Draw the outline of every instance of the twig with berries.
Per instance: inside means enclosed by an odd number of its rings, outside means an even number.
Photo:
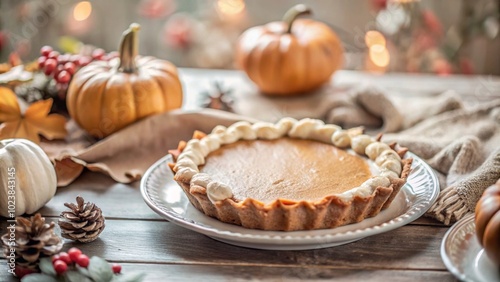
[[[136,282],[144,280],[144,273],[137,273],[121,274],[121,265],[117,264],[111,264],[99,257],[95,256],[90,258],[79,249],[74,247],[65,252],[61,252],[49,258],[40,259],[40,265],[41,273],[35,273],[24,276],[21,281],[25,282],[58,281],[80,282],[81,281],[101,281],[105,282],[109,281],[118,282]]]
[[[110,52],[108,55],[104,50],[99,48],[92,51],[91,56],[87,56],[78,54],[61,54],[50,46],[43,46],[40,51],[40,56],[38,60],[39,69],[43,71],[46,76],[51,77],[55,80],[58,90],[65,93],[67,89],[72,77],[76,71],[94,61],[108,61],[119,56],[117,52]]]

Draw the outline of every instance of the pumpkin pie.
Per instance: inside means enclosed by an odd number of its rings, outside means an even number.
[[[404,158],[405,150],[396,151],[394,146],[390,146],[362,133],[359,129],[344,130],[338,126],[313,119],[298,120],[285,118],[274,124],[262,122],[251,124],[247,122],[238,122],[228,127],[218,126],[208,135],[199,135],[185,143],[181,143],[178,149],[173,153],[175,161],[171,166],[175,179],[182,188],[192,205],[205,214],[221,221],[253,229],[289,231],[332,228],[361,221],[374,216],[389,206],[405,182],[410,170],[412,159]]]

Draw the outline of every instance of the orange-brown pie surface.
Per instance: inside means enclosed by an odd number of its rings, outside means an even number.
[[[207,156],[205,165],[200,166],[200,172],[210,174],[214,180],[219,181],[231,187],[235,199],[242,200],[250,197],[268,204],[277,199],[318,201],[329,195],[344,192],[360,185],[372,176],[371,172],[366,159],[330,145],[314,141],[286,138],[273,140],[238,141],[220,148]]]
[[[359,130],[344,130],[338,126],[311,119],[298,120],[285,118],[274,124],[262,122],[251,124],[247,122],[238,122],[228,127],[216,126],[210,135],[198,134],[192,140],[180,143],[178,149],[172,151],[175,163],[170,164],[176,181],[182,188],[192,205],[201,212],[220,221],[254,229],[287,231],[331,228],[360,221],[375,216],[390,205],[406,181],[412,162],[410,158],[404,159],[405,150],[396,150],[394,145],[389,145],[364,134]]]

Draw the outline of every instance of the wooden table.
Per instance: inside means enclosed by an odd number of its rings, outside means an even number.
[[[148,281],[200,280],[204,281],[269,280],[287,281],[296,280],[326,280],[333,279],[357,281],[457,281],[446,269],[440,257],[440,243],[448,228],[433,220],[421,218],[412,223],[393,231],[370,237],[346,245],[323,249],[303,251],[268,251],[243,248],[225,244],[168,222],[154,213],[142,200],[138,182],[128,185],[116,183],[107,177],[96,173],[85,172],[79,179],[68,187],[60,188],[55,196],[40,212],[50,221],[56,221],[66,202],[73,202],[78,194],[101,207],[106,218],[106,228],[98,240],[89,244],[65,243],[64,250],[76,245],[90,256],[96,255],[123,265],[123,272],[146,271]],[[357,83],[361,80],[377,80],[380,84],[422,88],[433,92],[452,88],[465,95],[482,87],[494,88],[491,93],[499,93],[500,83],[498,79],[457,77],[442,79],[431,76],[414,76],[400,75],[376,76],[354,72],[339,72],[335,78],[337,84],[345,86]],[[211,79],[244,79],[240,72],[183,70],[182,74],[185,81],[198,81],[202,84]],[[194,108],[197,94],[194,84],[187,83],[187,108]],[[0,281],[17,281],[7,271],[5,259],[0,259]],[[3,218],[0,223],[3,234],[7,224]]]

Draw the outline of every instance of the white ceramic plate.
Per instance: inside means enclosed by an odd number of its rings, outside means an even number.
[[[171,156],[167,155],[149,168],[142,179],[141,184],[141,193],[146,203],[159,215],[178,225],[230,244],[251,248],[277,250],[299,250],[324,248],[349,243],[373,235],[389,231],[409,223],[423,215],[434,202],[440,190],[438,180],[430,167],[422,160],[413,154],[407,153],[414,159],[411,172],[407,182],[389,207],[374,217],[366,219],[359,223],[328,229],[288,232],[255,230],[221,222],[205,215],[191,205],[181,188],[173,179],[173,174],[166,163],[172,162]]]
[[[450,272],[454,274],[457,278],[463,281],[489,282],[496,281],[500,281],[500,268],[493,263],[487,256],[480,244],[477,238],[475,230],[474,214],[470,214],[463,218],[450,228],[443,238],[441,246],[441,256],[444,263]]]

